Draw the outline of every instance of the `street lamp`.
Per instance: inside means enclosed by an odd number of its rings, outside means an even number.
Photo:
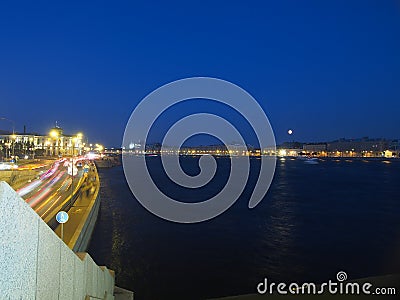
[[[2,120],[10,122],[12,125],[12,137],[11,135],[12,139],[15,135],[15,122],[12,120],[4,117],[0,117],[0,120]],[[14,156],[14,143],[12,143],[13,147],[12,155]],[[6,152],[6,159],[7,157],[7,150]]]
[[[74,151],[75,145],[77,141],[77,138],[75,137],[73,137],[71,141],[72,143],[72,158],[74,158],[75,152]]]
[[[51,130],[49,135],[53,138],[57,138],[58,136],[58,132],[56,130],[52,130],[52,132]]]
[[[11,144],[9,140],[8,143],[7,141],[4,145],[6,146],[5,154],[6,152],[6,159],[8,159],[9,153],[10,155],[9,151]]]
[[[35,157],[35,145],[34,140],[33,138],[29,138],[29,149],[28,149],[31,153],[33,160]]]
[[[15,158],[15,146],[16,136],[14,133],[11,135],[12,141],[13,139],[12,146],[12,154],[14,161],[16,161]]]
[[[74,175],[75,170],[74,157],[75,153],[74,152],[75,143],[77,142],[77,137],[73,137],[71,140],[72,144],[72,150],[71,167],[71,194],[69,203],[69,207],[73,206],[72,205],[72,202],[74,194]]]
[[[46,156],[50,155],[49,154],[50,146],[51,142],[50,144],[50,139],[47,139],[44,144],[46,147]]]
[[[53,155],[55,155],[55,150],[56,146],[58,147],[58,151],[57,151],[58,153],[56,154],[59,154],[59,132],[56,130],[54,129],[49,132],[49,136],[54,140],[56,141],[56,143],[55,145],[53,141],[53,145],[54,147],[53,150]]]
[[[78,142],[78,154],[81,155],[82,155],[82,150],[81,152],[82,147],[82,143],[83,135],[80,131],[78,134],[77,132],[76,138]]]
[[[77,147],[79,152],[81,147],[81,142],[83,135],[82,133],[78,133],[77,135],[72,137],[71,141],[72,145],[72,149],[71,168],[71,193],[70,202],[69,206],[72,206],[72,204],[74,193],[74,181],[75,171],[77,171],[74,160],[75,156],[75,145],[78,143]]]

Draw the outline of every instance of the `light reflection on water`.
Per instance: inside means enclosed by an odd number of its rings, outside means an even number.
[[[242,196],[232,208],[216,219],[199,224],[182,225],[164,221],[147,212],[132,196],[124,180],[122,168],[100,170],[102,203],[98,222],[88,251],[99,264],[108,266],[116,271],[117,285],[136,291],[135,299],[165,299],[167,293],[173,299],[200,299],[239,294],[254,293],[256,284],[265,277],[271,280],[298,281],[314,280],[318,282],[333,278],[338,270],[345,270],[351,278],[400,272],[399,250],[400,246],[400,205],[399,201],[400,161],[394,160],[389,164],[371,160],[368,164],[356,159],[350,163],[340,159],[327,159],[314,166],[299,160],[278,160],[275,178],[266,199],[252,211],[247,208],[248,198],[257,179],[259,159],[252,159],[252,171],[248,186]],[[199,201],[218,191],[225,181],[229,164],[226,158],[218,158],[218,163],[222,170],[208,189],[198,191],[196,197]],[[190,197],[190,191],[163,186],[164,190],[184,198]],[[156,157],[150,163],[157,179],[162,177]],[[195,157],[184,161],[188,171],[197,169]]]

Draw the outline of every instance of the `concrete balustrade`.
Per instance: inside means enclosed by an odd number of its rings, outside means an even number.
[[[0,182],[0,299],[19,299],[58,300],[114,299],[114,273],[105,267],[99,267],[87,253],[74,253],[46,224],[6,182]]]

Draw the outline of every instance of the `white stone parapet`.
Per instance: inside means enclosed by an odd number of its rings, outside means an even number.
[[[105,267],[99,267],[87,253],[75,253],[67,246],[11,187],[6,182],[0,182],[0,300],[17,299],[26,300],[30,299],[45,300],[55,300],[114,299],[114,272],[109,270]]]

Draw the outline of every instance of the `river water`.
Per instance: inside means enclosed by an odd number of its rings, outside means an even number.
[[[260,160],[252,157],[250,178],[247,187],[237,202],[223,214],[212,220],[197,224],[177,224],[160,219],[149,212],[134,198],[125,180],[122,167],[100,170],[102,201],[98,220],[88,251],[97,263],[115,270],[117,285],[134,291],[136,300],[151,299],[203,299],[240,294],[255,293],[257,284],[265,278],[275,282],[322,282],[335,278],[337,272],[345,271],[351,279],[400,272],[400,160],[325,159],[314,165],[291,159],[278,159],[274,180],[266,198],[253,210],[248,209],[247,203],[257,178]],[[207,187],[194,192],[173,185],[165,176],[158,157],[149,157],[147,163],[160,189],[180,200],[190,199],[203,200],[217,193],[226,182],[230,165],[228,158],[217,158],[218,166],[217,175]],[[190,174],[195,174],[199,171],[197,158],[187,157],[181,159],[183,169]]]

